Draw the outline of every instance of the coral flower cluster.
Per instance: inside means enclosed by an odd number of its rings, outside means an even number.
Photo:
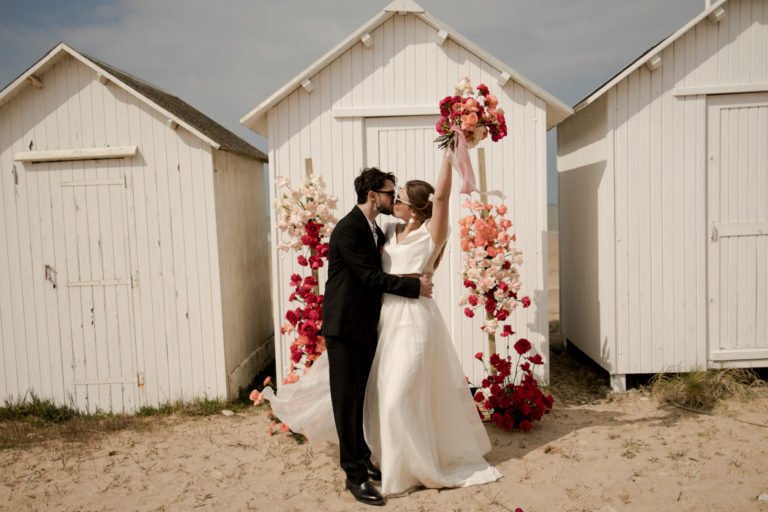
[[[511,327],[506,321],[513,311],[520,305],[525,308],[529,307],[531,302],[529,297],[517,297],[521,286],[518,266],[522,264],[522,251],[514,247],[515,235],[509,232],[512,226],[511,220],[504,218],[508,208],[503,204],[495,206],[477,201],[467,201],[462,206],[471,210],[472,213],[460,219],[460,240],[464,266],[462,273],[463,283],[466,290],[460,301],[466,316],[473,317],[476,309],[483,308],[487,315],[482,328],[488,334],[499,333],[503,338],[513,334]]]

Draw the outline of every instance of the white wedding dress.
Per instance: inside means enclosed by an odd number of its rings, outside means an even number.
[[[378,331],[378,344],[366,390],[364,409],[365,436],[374,458],[380,462],[382,474],[382,493],[386,495],[402,493],[419,486],[432,488],[469,486],[497,480],[502,475],[482,457],[492,448],[477,412],[464,374],[444,320],[434,299],[422,297],[411,299],[384,293]],[[387,242],[382,253],[382,269],[389,274],[417,274],[434,271],[434,262],[441,249],[435,246],[428,229],[429,220],[398,243],[394,224],[387,227]]]
[[[379,324],[379,339],[366,390],[364,409],[364,427],[366,440],[382,472],[382,495],[400,494],[421,486],[433,488],[470,486],[498,480],[502,475],[483,458],[491,446],[470,394],[464,374],[437,304],[430,298],[410,299],[384,293]],[[297,383],[282,386],[277,397],[269,387],[264,393],[276,415],[294,431],[304,433],[311,442],[329,441],[338,442],[331,408],[327,358],[325,352]],[[386,228],[387,242],[383,248],[382,265],[384,271],[393,274],[417,274],[434,271],[434,262],[439,252],[431,238],[427,221],[398,244],[395,233],[396,223]]]

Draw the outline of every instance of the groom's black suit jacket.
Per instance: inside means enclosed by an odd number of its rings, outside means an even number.
[[[325,287],[321,334],[366,343],[375,343],[383,293],[388,293],[416,299],[420,291],[419,279],[411,277],[401,277],[384,273],[381,268],[381,258],[380,251],[385,241],[383,232],[377,227],[378,246],[374,242],[370,224],[359,206],[354,206],[352,210],[337,223],[330,236],[328,258],[328,276]]]

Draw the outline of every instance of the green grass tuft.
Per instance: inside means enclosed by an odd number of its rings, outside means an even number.
[[[667,374],[659,374],[653,377],[646,387],[651,393],[673,403],[700,410],[711,410],[723,399],[733,397],[743,400],[747,400],[755,396],[756,390],[765,385],[756,373],[749,369],[713,369],[705,371],[700,370],[687,373]]]
[[[30,393],[29,398],[18,399],[13,401],[5,400],[4,406],[0,408],[0,420],[5,421],[21,420],[23,419],[34,418],[43,423],[59,423],[84,416],[83,414],[71,406],[62,406],[54,404],[53,401],[40,399],[35,393]]]

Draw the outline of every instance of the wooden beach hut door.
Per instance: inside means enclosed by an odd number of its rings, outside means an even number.
[[[91,412],[97,409],[131,413],[139,407],[139,386],[143,384],[136,368],[136,351],[132,292],[136,283],[131,270],[127,183],[126,177],[117,164],[81,162],[82,169],[76,163],[72,172],[65,172],[60,182],[63,214],[66,230],[65,241],[67,261],[66,289],[68,293],[71,320],[75,394],[78,407]]]
[[[436,115],[421,116],[384,117],[366,118],[365,123],[366,166],[375,166],[385,171],[394,173],[400,186],[410,179],[422,179],[434,185],[442,159],[442,151],[437,149],[435,125],[440,117]],[[458,225],[458,194],[454,193],[459,184],[458,179],[454,176],[454,190],[451,207],[451,234],[442,260],[435,273],[435,299],[454,338],[456,330],[456,317],[461,313],[458,304],[461,291],[457,274],[461,269],[454,265],[455,258],[450,256],[456,234],[453,233]]]
[[[708,277],[709,357],[712,362],[726,364],[730,361],[751,362],[750,366],[760,366],[768,362],[768,93],[713,96],[708,98],[708,172],[707,176],[708,238]]]

